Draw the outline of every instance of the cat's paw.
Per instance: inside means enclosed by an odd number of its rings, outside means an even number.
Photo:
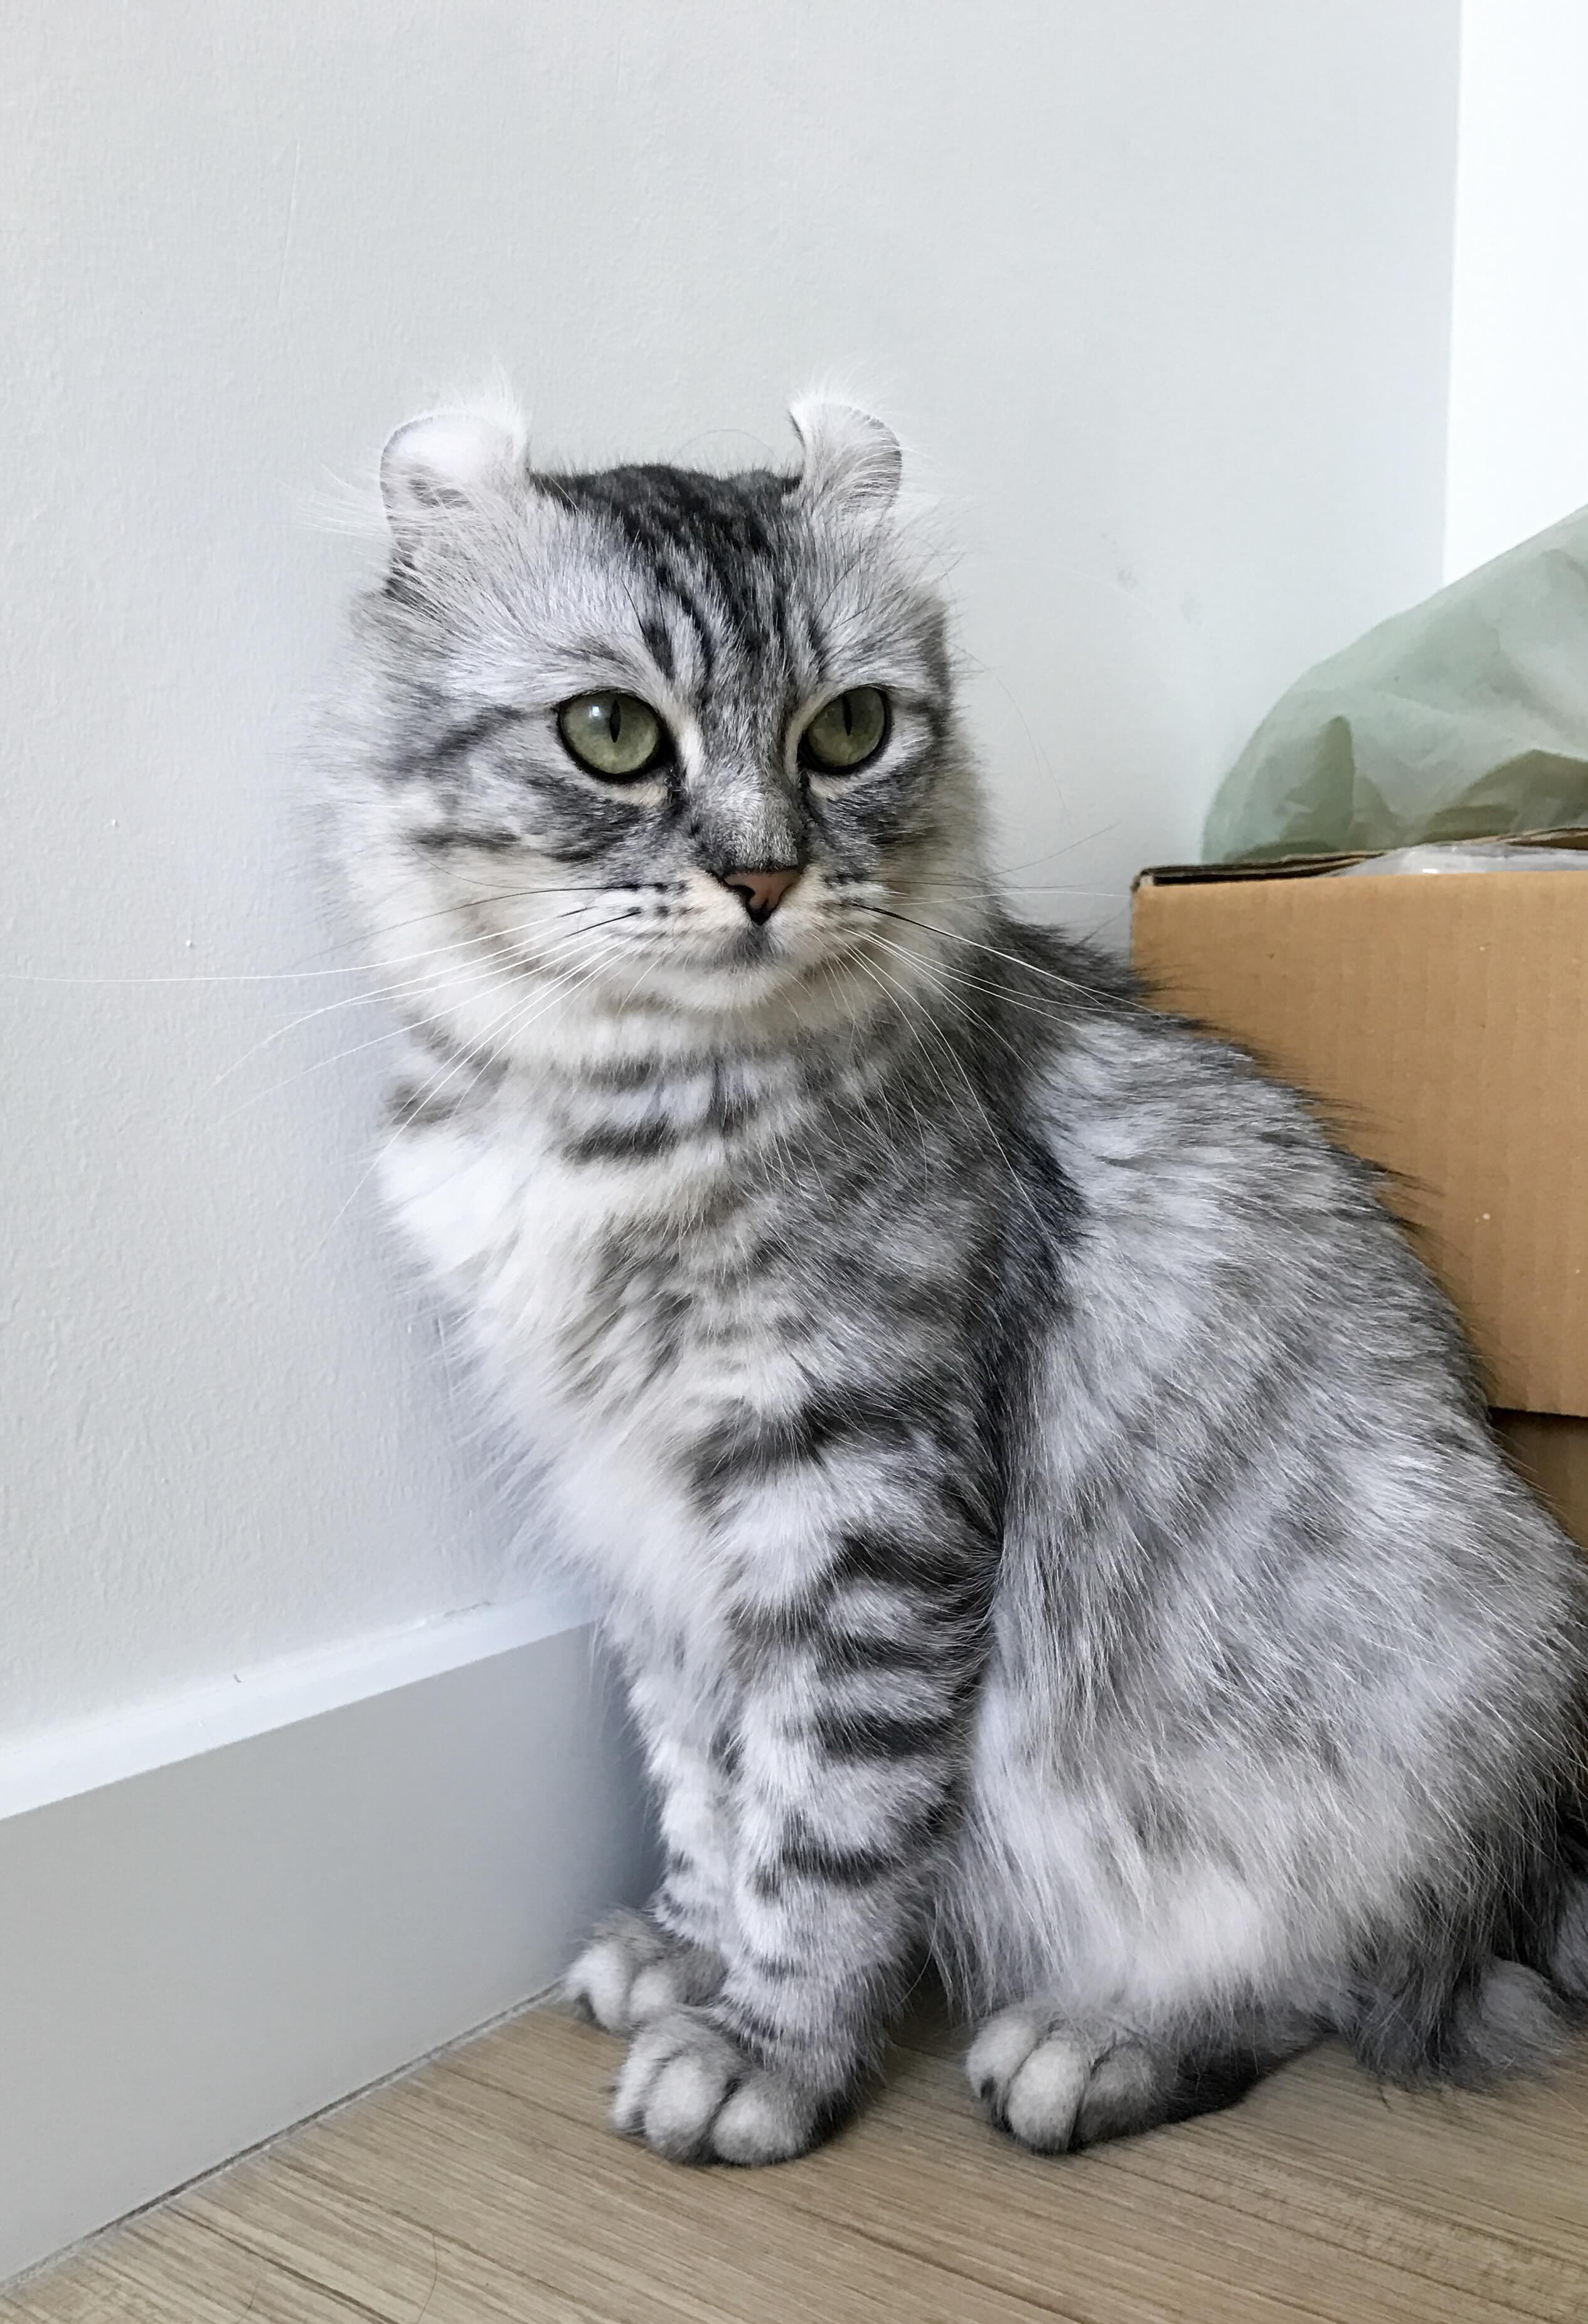
[[[611,2034],[631,2034],[680,2006],[709,2001],[720,1987],[724,1972],[722,1960],[716,1953],[671,1936],[645,1914],[623,1910],[602,1923],[562,1980],[561,1997]]]
[[[1164,2117],[1166,2094],[1161,2061],[1149,2047],[1124,2037],[1090,2035],[1057,2015],[1050,2006],[1038,2004],[1006,2008],[982,2025],[966,2056],[966,2077],[996,2126],[1035,2152],[1052,2154],[1148,2127]]]
[[[680,2009],[646,2027],[635,2038],[618,2078],[612,2112],[614,2127],[627,2135],[642,2139],[667,2159],[685,2163],[770,2163],[796,2158],[817,2144],[825,2126],[819,2103],[781,2072],[760,2065],[730,2036],[698,2010]]]

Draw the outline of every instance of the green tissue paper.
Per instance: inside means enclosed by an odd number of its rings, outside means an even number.
[[[1391,619],[1297,680],[1260,725],[1217,792],[1205,830],[1204,857],[1211,862],[1366,850],[1588,825],[1588,509],[1583,509]]]

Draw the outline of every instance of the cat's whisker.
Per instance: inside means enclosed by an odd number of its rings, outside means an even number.
[[[975,978],[940,961],[929,961],[873,930],[870,940],[919,969],[946,994],[950,987],[941,980],[950,980],[955,988],[972,991],[1039,1018],[1042,1021],[1055,1025],[1064,1022],[1060,1004],[1024,999],[981,979]],[[977,1023],[988,1022],[981,1012],[967,1010],[966,1013]]]
[[[400,1000],[413,992],[434,992],[438,989],[435,975],[426,974],[396,984],[378,985],[372,991],[345,996],[303,1014],[269,1033],[221,1072],[211,1085],[212,1092],[259,1054],[319,1018],[350,1007],[375,1005]],[[612,926],[627,917],[626,911],[588,923],[559,938],[534,963],[509,958],[503,965],[509,973],[538,973],[545,962],[555,959],[561,948],[597,928]],[[460,940],[459,945],[446,945],[413,958],[438,958],[454,954],[463,945],[500,947],[513,936],[534,932],[541,924],[528,920],[510,927]],[[452,963],[455,967],[478,968],[481,963]]]
[[[434,991],[433,981],[427,976],[395,984],[378,984],[367,991],[346,995],[301,1014],[266,1035],[226,1065],[209,1085],[208,1094],[213,1094],[232,1076],[265,1051],[321,1018],[349,1009],[389,1005],[416,992]]]
[[[440,918],[455,918],[461,908],[499,902],[531,902],[545,895],[568,895],[599,898],[615,892],[604,883],[543,884],[537,882],[504,890],[463,891],[448,903],[399,920],[379,923],[383,934],[392,934]],[[310,958],[323,957],[323,952],[338,949],[350,939],[338,938]],[[337,970],[310,969],[298,973],[317,974],[343,973]],[[637,896],[655,883],[646,883],[646,887],[634,886],[628,891]]]
[[[1020,1048],[1008,1029],[1000,1026],[993,1015],[960,997],[968,982],[939,962],[925,968],[927,981],[954,1011],[1018,1062]],[[986,984],[971,983],[968,989],[1013,1005],[1024,1005],[1025,1012],[1035,1015],[1056,1029],[1064,1023],[1057,1010],[1044,1010],[1038,1004],[1020,1004]]]
[[[372,1038],[314,1061],[263,1091],[255,1092],[218,1119],[224,1123],[291,1088],[309,1076],[335,1066],[415,1028],[445,1022],[457,1010],[456,995],[434,1010],[384,1029]],[[612,922],[602,922],[560,939],[556,951],[566,952]],[[494,987],[486,990],[509,991],[530,980],[505,968]],[[536,990],[559,982],[556,975],[544,969],[538,969],[534,982]]]
[[[350,1046],[307,1064],[291,1074],[259,1091],[254,1092],[216,1119],[216,1127],[223,1126],[316,1074],[345,1064],[383,1043],[401,1038],[411,1028],[441,1021],[448,1012],[440,1010],[430,1016],[387,1026],[366,1040]]]
[[[536,903],[545,895],[577,894],[585,904],[568,906],[547,917],[551,922],[579,918],[582,910],[591,905],[605,907],[623,899],[623,914],[639,913],[645,890],[602,884],[567,890],[533,888],[503,894],[466,892],[441,911],[419,915],[411,919],[382,925],[384,933],[393,933],[437,918],[457,918],[463,912],[502,902]],[[432,954],[492,939],[489,927],[449,944],[389,956],[396,962],[429,957]],[[521,928],[540,925],[537,919],[508,924]]]
[[[1039,976],[1072,992],[1089,998],[1089,990],[1076,980],[1042,967],[1037,963],[957,930],[946,929],[916,918],[895,908],[879,906],[875,908],[885,917],[892,918],[946,940],[964,943],[1004,961],[1018,970]]]
[[[1020,882],[1011,873],[993,872],[984,880],[970,880],[952,875],[924,878],[917,874],[902,884],[912,892],[979,898],[991,890],[995,896],[1047,895],[1081,896],[1103,900],[1122,900],[1123,889],[1055,881]]]
[[[481,932],[441,945],[373,959],[355,960],[337,966],[247,972],[178,972],[144,975],[88,976],[37,972],[0,971],[0,983],[26,984],[72,989],[146,989],[288,983],[386,973],[391,968],[494,942],[493,932]],[[470,898],[469,902],[534,899],[541,893],[586,893],[599,899],[605,891],[599,889],[525,890],[505,897]],[[412,920],[392,924],[393,931],[426,919],[457,916],[457,903]],[[572,908],[553,918],[577,917]]]

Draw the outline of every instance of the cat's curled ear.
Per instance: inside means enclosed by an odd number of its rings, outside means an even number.
[[[380,466],[381,489],[390,527],[402,545],[508,490],[522,456],[512,432],[494,419],[468,412],[438,412],[411,420],[397,429],[383,446]]]
[[[897,438],[882,420],[854,405],[808,398],[791,406],[790,417],[804,454],[799,485],[799,495],[812,502],[828,501],[847,504],[861,512],[875,516],[885,514],[898,494],[902,471],[902,454]]]

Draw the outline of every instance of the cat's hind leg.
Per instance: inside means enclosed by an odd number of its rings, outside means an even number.
[[[1148,2033],[1103,2022],[1077,2023],[1052,2002],[1035,1999],[1003,2009],[981,2024],[966,2057],[967,2079],[995,2126],[1035,2152],[1057,2154],[1233,2105],[1263,2076],[1316,2038],[1316,2030],[1297,2023],[1224,2024],[1216,2030],[1161,2029]]]

